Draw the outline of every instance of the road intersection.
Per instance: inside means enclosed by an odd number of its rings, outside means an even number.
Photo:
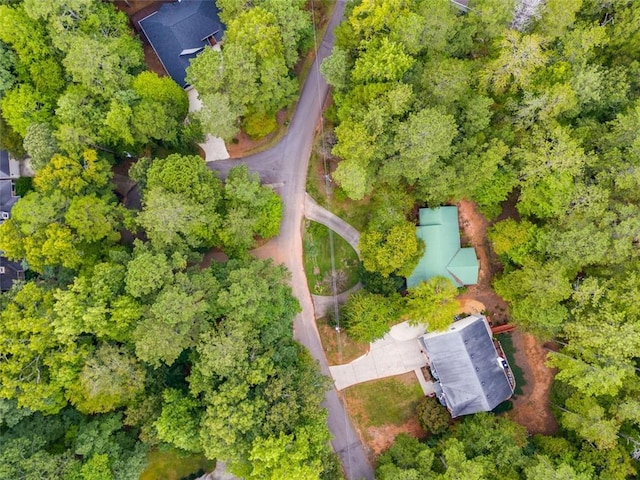
[[[324,375],[330,376],[314,317],[314,308],[303,268],[301,228],[304,212],[307,169],[317,125],[321,119],[322,107],[328,93],[328,86],[318,70],[323,59],[330,54],[334,42],[333,31],[344,15],[345,0],[338,0],[324,37],[318,49],[315,61],[303,87],[298,103],[287,133],[279,143],[269,150],[238,160],[223,160],[209,163],[210,168],[220,172],[224,178],[230,168],[243,162],[253,171],[259,173],[262,183],[277,184],[284,206],[284,214],[279,235],[253,252],[258,258],[271,258],[276,263],[284,263],[290,271],[293,293],[299,301],[302,311],[294,320],[294,337],[304,345],[318,362]],[[353,427],[335,388],[327,392],[324,403],[328,413],[328,423],[332,436],[332,446],[340,458],[348,480],[373,479],[374,474],[362,444]]]

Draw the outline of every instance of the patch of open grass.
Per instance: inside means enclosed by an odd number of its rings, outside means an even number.
[[[347,398],[347,407],[350,415],[362,432],[366,432],[367,428],[391,424],[398,426],[402,425],[415,416],[416,408],[419,402],[425,397],[420,385],[413,371],[405,374],[355,385],[345,390],[344,394]]]
[[[343,329],[338,333],[333,326],[329,325],[326,319],[322,318],[317,320],[317,325],[322,345],[329,365],[339,365],[344,363],[348,363],[360,357],[368,352],[370,344],[366,343],[357,342],[349,337]]]
[[[215,460],[209,460],[200,455],[186,455],[174,449],[158,449],[150,451],[147,457],[148,465],[141,475],[139,480],[179,480],[192,474],[198,472],[206,473],[214,469],[216,464]]]
[[[332,295],[332,273],[330,240],[328,228],[316,222],[306,221],[303,236],[304,265],[310,292],[317,295]],[[347,290],[355,285],[359,281],[357,272],[358,260],[357,254],[349,244],[335,232],[333,236],[336,276],[336,283],[339,293]]]
[[[514,398],[519,395],[523,395],[523,391],[522,387],[527,383],[524,377],[524,371],[517,364],[515,360],[515,349],[511,335],[502,333],[495,336],[499,340],[515,379],[516,385],[514,393]]]

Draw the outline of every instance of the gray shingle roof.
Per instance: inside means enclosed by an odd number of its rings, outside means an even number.
[[[214,0],[183,0],[179,2],[169,3],[163,5],[154,13],[142,19],[138,23],[160,59],[168,73],[176,83],[182,86],[186,85],[185,79],[186,71],[190,59],[195,57],[202,48],[208,44],[207,37],[212,36],[218,41],[222,39],[224,27],[218,16],[218,9]],[[198,51],[189,54],[179,55],[186,50],[194,50]]]
[[[491,410],[512,396],[513,390],[505,373],[498,361],[498,354],[494,345],[486,319],[479,315],[473,315],[452,324],[448,331],[428,333],[421,337],[420,340],[426,351],[432,370],[439,380],[447,406],[453,417]]]
[[[18,197],[14,196],[13,181],[9,179],[0,179],[0,211],[10,213],[11,209],[18,199]]]
[[[0,150],[0,178],[10,178],[10,169],[9,156],[8,152],[4,150]]]

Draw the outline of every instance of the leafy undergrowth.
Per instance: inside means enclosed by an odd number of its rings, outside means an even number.
[[[306,221],[305,230],[303,235],[304,257],[304,265],[310,292],[317,295],[332,295],[332,273],[330,240],[328,228],[316,222]],[[358,281],[358,275],[357,271],[358,259],[356,252],[342,237],[334,233],[333,237],[335,261],[337,294],[343,292],[354,286]]]
[[[210,472],[215,468],[216,462],[199,455],[185,455],[173,449],[151,450],[148,455],[148,463],[147,467],[140,476],[140,480],[179,480],[192,474],[199,472],[205,473]]]
[[[368,352],[370,344],[358,342],[352,339],[345,333],[344,329],[338,332],[328,323],[326,319],[322,318],[317,320],[317,325],[324,351],[329,365],[339,365],[344,363],[348,363],[360,357]]]

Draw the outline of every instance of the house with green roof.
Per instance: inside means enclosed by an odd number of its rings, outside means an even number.
[[[425,253],[412,273],[407,279],[407,288],[412,288],[420,283],[436,276],[442,276],[450,279],[458,287],[476,284],[478,279],[479,265],[475,251],[473,247],[461,248],[461,244],[458,220],[458,209],[455,205],[436,208],[424,208],[419,210],[419,224],[416,232],[417,236],[423,240],[426,246]]]

